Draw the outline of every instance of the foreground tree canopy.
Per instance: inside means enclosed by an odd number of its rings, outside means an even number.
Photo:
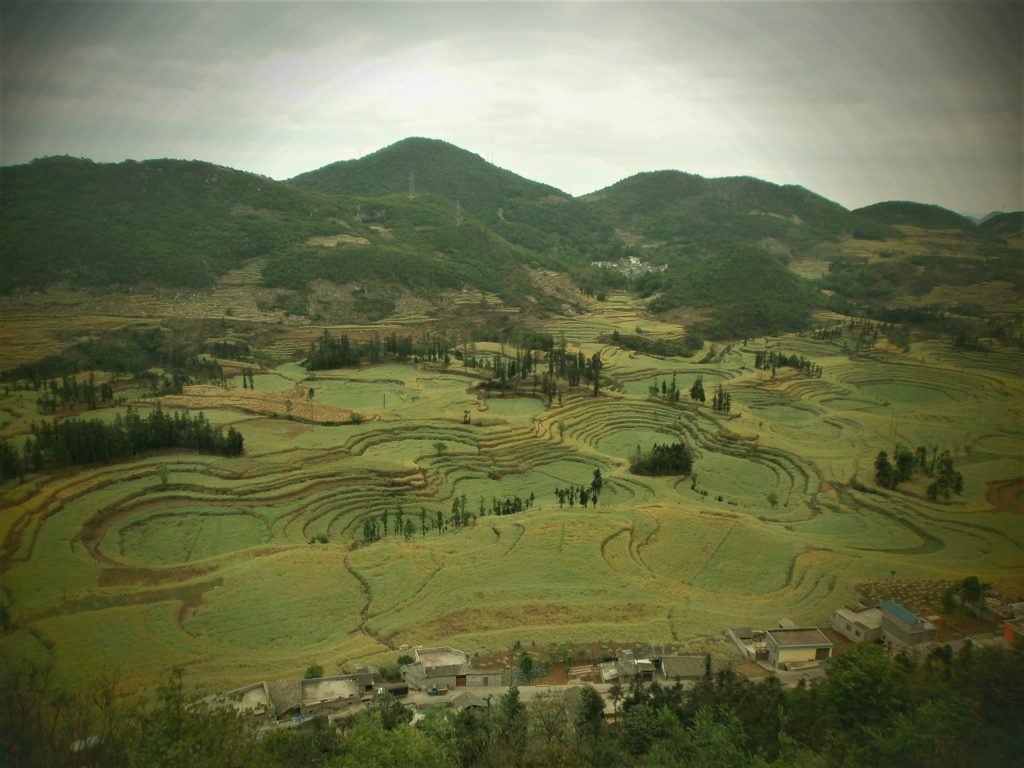
[[[111,683],[78,693],[59,690],[48,668],[4,664],[2,684],[5,693],[0,714],[0,762],[6,765],[175,766],[588,766],[817,767],[836,766],[884,768],[1012,765],[1024,748],[1024,648],[939,649],[918,662],[902,654],[892,658],[879,645],[857,644],[833,661],[824,680],[785,691],[774,677],[755,684],[729,671],[706,675],[690,692],[676,686],[613,686],[610,692],[618,725],[612,727],[603,718],[604,699],[589,685],[572,692],[552,693],[524,705],[515,686],[484,709],[459,712],[434,706],[415,727],[408,724],[411,712],[385,692],[340,726],[278,731],[259,739],[252,726],[235,713],[187,704],[180,670],[173,673],[150,703],[116,697]]]

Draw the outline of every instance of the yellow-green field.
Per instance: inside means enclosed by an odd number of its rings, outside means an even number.
[[[601,351],[607,384],[598,398],[581,388],[547,408],[524,383],[521,397],[483,397],[457,361],[451,369],[395,364],[307,375],[296,363],[258,373],[255,393],[235,388],[167,399],[165,405],[200,407],[214,423],[234,425],[246,438],[246,456],[234,459],[190,455],[164,455],[0,485],[1,584],[17,630],[0,637],[5,652],[27,655],[52,654],[62,674],[82,678],[117,670],[126,684],[151,682],[176,663],[209,690],[291,675],[318,661],[330,672],[353,662],[392,659],[399,645],[450,644],[479,654],[524,643],[586,643],[649,640],[703,649],[717,647],[728,625],[767,626],[786,616],[801,624],[826,624],[833,609],[855,598],[855,584],[883,579],[959,579],[974,573],[1016,595],[1024,591],[1024,354],[1008,349],[987,354],[954,350],[944,341],[914,343],[908,352],[843,353],[839,344],[788,336],[735,345],[711,363],[650,357],[599,343],[611,330],[666,335],[681,329],[642,316],[631,298],[615,294],[584,315],[552,321],[546,328],[589,354]],[[950,450],[965,479],[965,493],[948,502],[928,503],[923,479],[892,491],[874,492],[872,459],[897,444]],[[420,535],[418,514],[450,510],[452,498],[465,495],[474,514],[481,500],[533,492],[538,504],[521,515],[479,517],[468,529]],[[631,476],[625,458],[638,446],[682,437],[695,451],[696,491],[688,479]],[[399,509],[416,524],[416,535],[357,547],[364,518]],[[776,376],[754,369],[754,352],[768,345],[806,356],[824,368],[820,379],[779,368]],[[12,392],[0,401],[0,435],[17,439],[34,416],[34,393]],[[559,508],[553,492],[559,486],[587,484],[598,467],[606,480],[598,508]],[[649,396],[648,386],[675,374],[685,396],[677,406]],[[719,381],[732,393],[732,415],[713,415],[709,396]],[[696,376],[702,374],[710,403],[694,406],[685,395]],[[365,421],[327,425],[354,411]],[[312,403],[300,396],[309,385],[317,392]]]

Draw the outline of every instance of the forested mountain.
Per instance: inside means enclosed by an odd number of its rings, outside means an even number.
[[[327,195],[253,174],[197,161],[159,160],[105,164],[67,157],[52,157],[0,170],[0,293],[62,282],[78,286],[129,285],[207,286],[224,273],[256,257],[266,258],[265,279],[269,286],[303,289],[310,279],[323,278],[339,282],[378,280],[431,290],[472,285],[518,301],[530,284],[520,267],[526,262],[546,263],[541,258],[513,245],[467,216],[459,223],[455,205],[437,196],[366,198]]]
[[[930,229],[946,229],[959,230],[965,234],[982,236],[982,230],[975,222],[965,216],[936,205],[925,204],[907,201],[885,201],[857,209],[853,213],[881,224],[892,225],[904,225]]]
[[[820,297],[813,284],[790,270],[791,260],[809,258],[830,267],[822,282],[844,306],[883,301],[891,294],[923,296],[935,288],[1003,280],[1019,288],[1019,248],[1005,243],[1024,231],[1021,212],[992,215],[981,224],[941,207],[909,202],[885,202],[852,211],[796,185],[782,186],[748,177],[708,178],[676,171],[644,172],[579,198],[492,165],[479,156],[442,141],[412,137],[358,159],[335,163],[284,182],[199,161],[161,160],[107,164],[56,156],[0,170],[0,294],[62,282],[75,286],[136,285],[207,287],[226,272],[259,257],[266,286],[296,291],[292,305],[302,312],[311,280],[323,279],[339,285],[375,285],[379,297],[399,288],[436,300],[438,291],[470,287],[497,294],[509,305],[552,309],[560,303],[537,294],[524,265],[569,272],[587,290],[628,283],[623,277],[589,267],[590,263],[632,256],[669,269],[629,280],[660,312],[684,305],[705,307],[711,319],[702,332],[715,335],[750,335],[802,328]],[[928,233],[927,253],[913,243],[906,224]],[[391,311],[391,299],[383,299],[376,317]],[[754,295],[751,284],[772,288]]]
[[[1015,211],[1017,212],[995,213],[985,218],[979,226],[982,231],[1001,237],[1007,238],[1024,236],[1024,211]]]
[[[221,274],[253,257],[274,255],[314,234],[329,232],[324,218],[340,215],[341,207],[337,201],[263,177],[199,161],[159,160],[105,164],[68,157],[49,157],[24,165],[0,169],[0,240],[3,244],[0,292],[22,287],[40,287],[60,280],[79,286],[150,283],[177,286],[206,286]]]
[[[635,235],[689,252],[713,250],[727,243],[760,243],[787,252],[804,250],[822,241],[834,241],[844,236],[879,239],[897,234],[887,227],[852,214],[841,206],[798,186],[782,186],[749,177],[736,177],[709,179],[676,171],[659,171],[638,174],[582,198],[583,202],[617,227]]]
[[[595,248],[608,239],[609,230],[579,206],[571,196],[551,186],[526,179],[492,164],[475,154],[443,141],[423,138],[408,138],[359,159],[340,161],[294,177],[290,182],[304,188],[330,194],[371,196],[402,195],[408,197],[432,193],[456,204],[509,241],[540,252],[558,253],[571,260],[582,258],[587,248]]]

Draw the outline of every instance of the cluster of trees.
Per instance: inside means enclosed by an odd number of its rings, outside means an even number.
[[[67,404],[101,402],[114,398],[112,389],[108,390],[109,397],[104,397],[104,384],[90,398],[89,385],[96,388],[92,372],[87,380],[78,381],[75,374],[87,371],[108,371],[114,376],[129,375],[140,379],[151,390],[159,393],[180,392],[181,384],[223,380],[223,372],[216,359],[182,342],[177,334],[159,328],[143,328],[107,332],[82,340],[64,352],[4,371],[0,378],[9,385],[27,388],[41,393],[40,400],[48,408],[59,407],[61,403]],[[160,369],[160,373],[154,373],[152,369]]]
[[[502,498],[494,497],[491,498],[490,512],[493,515],[502,516],[524,512],[529,510],[533,505],[535,501],[535,496],[532,491],[529,496],[524,499],[517,495]],[[480,515],[482,518],[486,514],[483,496],[481,497],[480,504]]]
[[[771,370],[774,377],[776,369],[780,367],[790,367],[802,371],[811,377],[820,377],[822,373],[822,367],[802,356],[790,355],[772,350],[766,351],[756,351],[755,356],[755,367],[762,370]]]
[[[901,445],[897,445],[893,453],[893,461],[883,449],[876,457],[874,464],[876,481],[879,486],[892,490],[896,489],[900,483],[910,481],[917,470],[934,479],[926,489],[929,500],[936,501],[940,495],[948,501],[952,493],[959,495],[963,492],[963,475],[955,469],[952,457],[947,449],[940,454],[937,447],[933,448],[930,459],[928,449],[921,445],[913,452]]]
[[[232,340],[217,340],[208,344],[207,349],[210,354],[218,358],[234,360],[242,360],[249,359],[252,355],[252,350],[249,344]]]
[[[114,392],[110,381],[96,386],[94,373],[90,372],[86,380],[79,382],[78,377],[74,375],[64,375],[59,383],[56,379],[41,383],[39,387],[42,390],[37,399],[39,411],[54,414],[60,408],[83,406],[93,409],[114,399]]]
[[[718,384],[712,399],[712,408],[715,412],[727,414],[731,412],[731,394],[725,390],[721,384]]]
[[[690,397],[692,401],[704,403],[706,400],[706,396],[703,384],[703,377],[699,375],[696,378],[690,390]]]
[[[801,337],[809,338],[822,341],[832,341],[841,338],[844,332],[843,326],[840,322],[832,325],[815,328],[801,333]]]
[[[646,453],[642,452],[639,446],[630,461],[630,472],[641,475],[684,475],[692,472],[693,462],[691,454],[687,446],[681,442],[672,444],[656,444]]]
[[[667,382],[663,380],[659,382],[657,380],[649,389],[649,394],[653,397],[660,397],[664,400],[674,403],[679,402],[680,396],[680,391],[677,385],[676,375],[673,374],[671,381]]]
[[[918,662],[903,654],[892,657],[875,644],[856,644],[830,663],[825,680],[787,690],[774,677],[755,684],[729,671],[706,675],[695,687],[649,685],[613,686],[609,693],[616,711],[614,728],[603,718],[604,700],[591,686],[583,686],[576,695],[554,691],[525,704],[515,685],[480,709],[430,708],[415,726],[410,725],[412,711],[386,693],[378,694],[359,715],[322,728],[281,730],[257,739],[254,728],[232,710],[188,703],[179,670],[158,688],[155,705],[118,697],[111,683],[79,694],[62,691],[44,668],[10,663],[3,670],[4,707],[0,708],[0,759],[14,767],[37,765],[160,767],[178,765],[328,768],[413,765],[423,768],[583,768],[659,768],[666,766],[781,768],[967,768],[1018,764],[1024,745],[1024,648],[966,648],[954,655],[946,645]]]
[[[169,415],[158,409],[144,417],[130,408],[124,416],[118,414],[110,424],[97,420],[68,419],[52,423],[32,424],[32,434],[26,441],[20,454],[4,441],[0,441],[0,468],[4,479],[23,476],[26,471],[37,471],[67,466],[79,466],[128,458],[150,451],[176,449],[228,456],[242,455],[244,448],[244,437],[231,426],[226,432],[220,427],[214,427],[201,412],[194,417],[184,411]]]
[[[680,339],[661,339],[639,334],[622,334],[616,329],[610,337],[606,337],[603,341],[608,341],[624,349],[629,349],[656,356],[691,357],[696,351],[703,349],[704,341],[700,336],[689,332]]]
[[[404,361],[413,356],[414,339],[410,336],[399,337],[393,332],[382,341],[377,335],[366,341],[362,342],[351,341],[346,334],[336,339],[326,329],[320,339],[312,343],[304,365],[308,370],[319,370],[352,367],[357,367],[365,361],[374,364],[386,359]]]
[[[582,352],[569,352],[563,345],[559,347],[550,346],[547,357],[547,370],[542,370],[542,359],[535,350],[516,348],[512,355],[495,357],[480,362],[475,356],[466,358],[466,367],[484,367],[494,371],[491,379],[481,384],[481,388],[491,390],[516,390],[529,378],[535,393],[539,390],[551,406],[556,396],[561,403],[561,391],[557,383],[562,380],[570,387],[577,387],[585,384],[592,387],[594,395],[599,394],[601,381],[600,376],[604,365],[598,352],[588,357]]]

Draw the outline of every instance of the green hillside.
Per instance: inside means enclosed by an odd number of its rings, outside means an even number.
[[[1024,211],[1015,211],[1017,212],[997,213],[985,218],[979,226],[983,232],[1003,238],[1014,238],[1024,236]]]
[[[799,330],[806,326],[817,300],[813,286],[790,271],[777,257],[751,246],[733,246],[714,256],[694,262],[669,273],[664,292],[650,304],[654,311],[663,311],[684,305],[709,308],[712,319],[694,330],[711,338],[737,338],[777,333],[781,330]]]
[[[372,280],[426,290],[472,286],[521,302],[530,284],[521,267],[524,263],[547,264],[546,260],[513,246],[466,214],[458,227],[456,206],[434,195],[421,195],[412,201],[402,195],[380,198],[331,196],[240,171],[196,161],[160,160],[106,164],[66,157],[52,157],[0,170],[0,240],[3,244],[1,291],[40,287],[57,282],[86,286],[151,284],[184,287],[207,287],[219,276],[255,257],[266,257],[265,278],[268,285],[303,290],[310,279],[322,278],[342,282]]]
[[[104,164],[67,157],[49,157],[28,164],[0,169],[0,239],[2,243],[0,292],[64,281],[80,286],[151,283],[175,286],[205,286],[228,270],[253,257],[274,256],[310,236],[332,231],[328,219],[342,213],[337,201],[260,176],[198,161],[158,160]]]
[[[528,180],[509,171],[494,166],[475,154],[443,141],[423,138],[408,138],[358,159],[341,161],[299,175],[290,180],[294,185],[323,193],[362,196],[409,195],[411,181],[413,194],[435,194],[455,202],[461,201],[462,207],[486,221],[512,200],[551,197],[566,199],[570,196],[556,188]]]
[[[469,286],[497,294],[512,304],[522,304],[531,290],[531,283],[523,266],[556,266],[545,257],[509,243],[469,215],[463,214],[460,223],[456,209],[451,203],[433,195],[421,195],[410,201],[404,194],[376,198],[335,198],[336,203],[349,214],[358,213],[359,223],[350,214],[343,226],[335,225],[349,241],[335,245],[304,244],[270,261],[263,271],[267,285],[301,290],[312,279],[325,279],[339,284],[370,281],[398,284],[426,294],[440,289],[458,289]]]
[[[665,260],[671,263],[673,256],[712,251],[728,243],[756,243],[787,254],[805,251],[824,241],[834,241],[846,236],[879,239],[898,234],[887,227],[852,214],[841,206],[798,186],[782,186],[749,177],[709,179],[676,171],[658,171],[638,174],[582,198],[587,207],[629,234],[662,245]]]
[[[856,209],[853,213],[884,225],[903,225],[919,227],[927,229],[955,229],[971,235],[980,234],[980,227],[967,217],[940,206],[907,201],[886,201]]]
[[[342,195],[414,197],[425,194],[437,195],[457,204],[508,241],[539,252],[546,252],[568,261],[578,261],[603,245],[610,233],[609,228],[593,217],[567,194],[551,186],[526,179],[489,163],[480,156],[443,141],[423,138],[408,138],[359,159],[340,161],[294,177],[290,182],[300,187],[328,194]]]

